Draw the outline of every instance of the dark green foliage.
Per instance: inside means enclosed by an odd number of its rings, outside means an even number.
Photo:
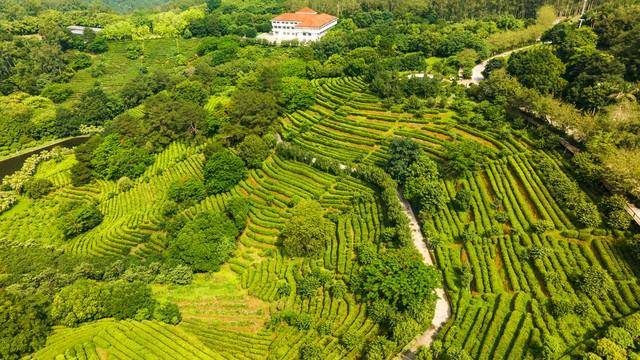
[[[153,314],[153,319],[169,324],[173,325],[177,325],[182,319],[181,314],[177,305],[170,302],[165,302],[167,303],[162,303],[155,306]]]
[[[206,195],[204,184],[200,180],[194,179],[180,180],[173,183],[169,186],[168,192],[168,196],[171,200],[184,206],[190,206],[204,199]]]
[[[254,130],[261,134],[278,116],[278,107],[276,98],[272,93],[263,91],[248,89],[244,91],[238,91],[233,94],[231,101],[230,115],[241,125]]]
[[[559,94],[567,82],[561,77],[565,71],[565,66],[560,59],[556,57],[551,49],[547,47],[538,48],[517,52],[511,55],[507,67],[507,71],[514,76],[525,86],[529,88],[535,89],[544,94]]]
[[[599,267],[595,266],[591,266],[582,274],[579,280],[579,287],[583,292],[589,296],[595,297],[599,297],[607,294],[609,290],[612,285],[612,282],[609,276],[605,270]]]
[[[410,177],[405,183],[404,192],[404,196],[409,200],[418,205],[419,209],[428,211],[435,212],[444,207],[446,203],[446,199],[444,190],[438,181],[429,180],[425,177],[420,177],[416,178]]]
[[[104,140],[93,152],[93,156],[91,160],[91,166],[98,177],[110,180],[115,180],[125,176],[131,178],[135,178],[139,176],[145,171],[146,167],[152,163],[153,158],[146,150],[135,145],[130,139],[126,139],[116,134],[111,134],[104,138]]]
[[[106,313],[111,317],[118,319],[125,319],[139,317],[140,314],[151,314],[155,305],[150,288],[141,282],[126,282],[121,280],[108,284],[107,294],[109,294],[105,300]],[[149,318],[148,315],[144,315],[143,317]]]
[[[581,190],[575,182],[566,176],[550,159],[541,156],[536,159],[538,165],[538,169],[553,196],[558,203],[565,208],[568,212],[581,226],[588,227],[597,227],[601,221],[597,208]]]
[[[313,344],[310,344],[306,343],[308,344],[303,344],[300,348],[300,354],[299,356],[300,360],[322,360],[323,358],[321,346]]]
[[[209,93],[202,83],[195,81],[186,80],[175,85],[174,93],[176,98],[181,100],[195,103],[202,106],[208,101]]]
[[[387,172],[395,179],[402,183],[406,180],[409,175],[409,166],[415,162],[420,152],[420,145],[411,139],[403,138],[394,138],[389,145],[389,158],[386,165]]]
[[[220,267],[231,255],[236,247],[236,238],[238,231],[233,222],[221,214],[205,212],[199,214],[192,220],[188,221],[170,242],[167,253],[170,258],[181,262],[188,265],[195,271],[218,271]]]
[[[209,194],[215,194],[227,191],[244,179],[246,175],[246,171],[244,161],[239,157],[229,151],[222,151],[212,154],[207,160],[204,169],[205,186]]]
[[[536,233],[541,234],[547,231],[555,229],[554,228],[554,223],[548,220],[539,220],[534,223],[531,224],[531,230]]]
[[[269,156],[270,150],[268,146],[262,138],[256,135],[251,134],[245,137],[243,141],[239,144],[237,149],[238,155],[242,158],[249,168],[259,168],[264,160]]]
[[[389,340],[382,336],[376,336],[367,343],[365,350],[365,360],[385,360],[393,353],[395,346],[393,342]]]
[[[206,121],[206,111],[200,106],[190,101],[178,100],[173,99],[168,95],[161,93],[148,99],[145,103],[146,114],[143,120],[146,127],[145,140],[151,143],[155,149],[159,150],[163,149],[171,143],[178,140],[192,140],[201,136],[206,132],[207,128]]]
[[[74,108],[73,115],[73,121],[78,124],[93,125],[102,125],[105,121],[113,118],[123,110],[123,105],[121,99],[106,93],[100,86],[95,86],[80,97],[80,100]]]
[[[67,240],[68,239],[72,238],[93,228],[102,222],[103,216],[95,204],[90,204],[79,202],[67,202],[60,208],[58,226]]]
[[[291,209],[292,215],[285,224],[281,234],[281,240],[285,253],[290,256],[314,256],[321,253],[324,249],[326,242],[330,240],[333,233],[333,225],[328,219],[324,218],[324,211],[318,202],[311,200],[303,200]]]
[[[23,189],[26,195],[33,199],[38,199],[46,195],[53,190],[53,184],[50,180],[46,179],[36,179],[38,178],[29,180],[25,183]]]
[[[36,350],[45,344],[46,339],[51,330],[51,320],[49,316],[49,300],[45,297],[41,295],[15,294],[0,289],[0,357],[4,359],[17,359]]]
[[[227,216],[233,221],[238,231],[242,231],[245,227],[249,214],[251,204],[249,199],[242,197],[234,197],[227,202],[225,211]]]
[[[73,90],[69,86],[61,84],[50,84],[43,89],[41,95],[46,97],[50,99],[55,103],[59,103],[63,102],[69,98],[73,94]]]
[[[456,193],[456,195],[453,200],[453,204],[457,210],[462,211],[466,211],[470,209],[471,203],[473,196],[472,192],[468,189],[462,189]]]
[[[433,290],[440,284],[439,273],[432,267],[427,267],[415,253],[401,250],[388,250],[378,255],[370,264],[362,266],[352,281],[352,287],[370,303],[380,299],[391,305],[396,311],[420,311],[425,302],[434,296]]]
[[[446,146],[445,156],[447,160],[445,165],[445,169],[448,174],[457,177],[468,171],[474,171],[479,169],[488,152],[487,149],[476,142],[465,140],[453,143],[448,143]]]
[[[107,302],[110,295],[106,286],[101,286],[94,281],[86,280],[80,280],[62,289],[54,298],[51,310],[51,317],[58,323],[67,326],[76,326],[84,322],[100,319],[108,316],[107,307]]]
[[[296,289],[297,294],[303,298],[309,298],[313,296],[320,287],[324,287],[329,282],[331,278],[330,274],[319,269],[317,269],[310,272],[304,273],[301,279],[297,280]]]
[[[295,77],[287,77],[282,79],[282,82],[280,86],[280,94],[278,102],[283,107],[289,112],[293,112],[297,110],[303,110],[308,108],[315,103],[315,89],[308,80]]]
[[[620,230],[625,230],[629,228],[632,220],[626,209],[627,207],[626,199],[620,195],[613,195],[603,199],[600,204],[601,207],[605,216],[605,223],[613,229]]]

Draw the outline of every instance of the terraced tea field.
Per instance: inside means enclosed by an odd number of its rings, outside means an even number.
[[[567,357],[577,351],[600,327],[640,309],[640,292],[635,269],[607,232],[579,228],[569,212],[554,197],[536,163],[541,155],[563,170],[566,164],[559,154],[537,152],[524,134],[477,129],[457,122],[455,112],[442,109],[420,117],[386,110],[381,101],[367,91],[364,81],[354,78],[316,80],[317,103],[309,109],[286,115],[280,123],[283,141],[344,164],[360,163],[380,166],[386,161],[389,144],[394,135],[414,139],[437,161],[445,160],[445,144],[465,140],[478,143],[487,153],[480,170],[455,179],[441,180],[448,205],[440,211],[420,214],[426,236],[434,241],[433,248],[454,315],[438,336],[446,348],[461,349],[475,359],[515,359],[536,357],[538,348],[553,340]],[[192,285],[182,287],[155,286],[157,296],[179,303],[184,321],[176,327],[153,322],[103,320],[71,329],[59,328],[35,358],[136,358],[140,350],[159,358],[296,359],[304,343],[321,347],[324,359],[358,358],[361,347],[346,348],[340,341],[346,333],[363,344],[380,330],[367,313],[367,307],[349,291],[334,293],[330,287],[319,287],[311,296],[297,291],[305,278],[327,272],[333,284],[347,285],[357,266],[354,249],[361,242],[379,243],[385,211],[373,186],[347,174],[333,175],[305,164],[273,155],[230,192],[209,197],[181,213],[188,218],[207,210],[222,211],[231,197],[240,196],[252,200],[249,219],[233,258],[217,274],[198,276]],[[167,200],[166,187],[176,179],[201,178],[204,156],[199,148],[176,143],[160,154],[131,190],[121,191],[113,181],[75,188],[69,185],[68,161],[43,164],[36,175],[51,179],[61,189],[32,206],[0,216],[0,229],[10,240],[27,241],[35,234],[48,234],[48,240],[78,254],[111,258],[129,254],[142,257],[161,253],[165,247],[160,209]],[[290,205],[299,199],[316,199],[333,217],[336,230],[319,259],[288,258],[278,251],[278,237],[290,214]],[[96,201],[106,218],[101,225],[65,244],[44,210],[68,199]],[[580,291],[575,279],[592,266],[604,268],[614,283],[604,297],[590,297]],[[568,298],[580,305],[580,311],[560,317],[550,314],[550,299]],[[450,202],[462,188],[472,191],[471,208],[458,212]],[[272,320],[280,315],[296,316],[299,326]],[[531,229],[544,220],[552,227],[541,233]],[[34,217],[42,218],[40,223],[29,221]]]

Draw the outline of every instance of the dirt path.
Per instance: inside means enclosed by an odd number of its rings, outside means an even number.
[[[405,358],[413,358],[419,347],[430,345],[441,328],[449,319],[451,315],[451,310],[448,298],[443,288],[438,288],[436,291],[437,298],[435,306],[435,312],[430,327],[422,334],[417,337],[412,343],[407,353],[403,354]],[[398,196],[401,201],[404,212],[408,218],[414,245],[422,257],[425,264],[431,266],[435,266],[435,263],[425,241],[416,217],[408,201],[402,195],[398,190]]]

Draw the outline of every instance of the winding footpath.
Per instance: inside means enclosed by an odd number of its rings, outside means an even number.
[[[415,338],[409,347],[409,351],[402,355],[406,358],[413,358],[420,347],[429,346],[433,341],[441,328],[449,319],[451,315],[451,309],[449,301],[443,288],[439,288],[435,290],[437,297],[434,314],[430,327],[422,334]],[[413,243],[416,248],[421,255],[424,263],[429,266],[435,266],[435,263],[422,234],[420,226],[408,200],[404,199],[402,193],[398,190],[397,192],[405,214],[409,220]]]

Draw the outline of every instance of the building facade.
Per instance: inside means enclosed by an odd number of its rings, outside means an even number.
[[[272,28],[272,32],[270,37],[273,42],[278,42],[296,40],[303,42],[315,41],[319,39],[331,28],[337,24],[338,18],[328,14],[319,13],[312,9],[308,8],[304,8],[292,13],[285,13],[278,16],[271,20]]]

